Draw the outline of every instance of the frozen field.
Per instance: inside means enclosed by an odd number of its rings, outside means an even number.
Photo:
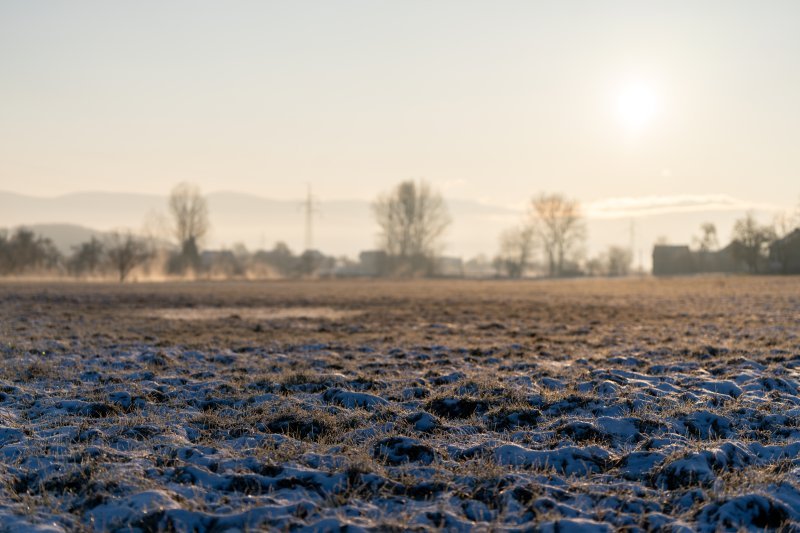
[[[732,278],[534,282],[364,282],[108,285],[0,284],[0,473],[0,531],[120,530],[125,531],[286,531],[443,530],[639,531],[800,530],[800,278]]]

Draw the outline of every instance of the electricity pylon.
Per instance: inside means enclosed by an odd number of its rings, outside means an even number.
[[[302,206],[305,217],[305,250],[313,250],[313,219],[315,214],[319,212],[316,199],[312,194],[311,185],[307,183],[307,196],[305,201]]]

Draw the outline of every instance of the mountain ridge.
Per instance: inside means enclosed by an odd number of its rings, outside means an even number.
[[[96,191],[82,191],[46,197],[22,194],[9,191],[0,191],[0,227],[70,224],[99,232],[122,228],[141,229],[145,226],[164,226],[163,218],[167,216],[167,195]],[[205,195],[208,201],[212,228],[208,240],[209,247],[225,247],[241,241],[251,248],[269,248],[276,241],[285,241],[296,251],[304,247],[304,219],[302,199],[275,199],[234,191],[214,191]],[[317,202],[318,211],[314,218],[314,247],[333,254],[355,256],[362,250],[373,248],[376,244],[377,229],[372,218],[371,202],[357,199],[338,199]],[[468,222],[477,219],[516,219],[519,214],[510,209],[467,200],[451,199],[447,203],[454,221]],[[459,246],[456,252],[466,254],[487,248],[493,249],[497,224],[481,223],[477,231],[466,232],[460,238],[457,224],[453,225],[451,237],[463,239],[468,246]]]

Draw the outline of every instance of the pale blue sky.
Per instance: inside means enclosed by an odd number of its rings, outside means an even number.
[[[234,190],[278,198],[299,198],[310,181],[320,198],[368,198],[409,177],[429,179],[451,196],[517,206],[539,190],[562,191],[587,203],[620,197],[723,195],[760,205],[792,205],[800,193],[800,30],[800,1],[537,2],[407,1],[166,2],[48,1],[0,1],[0,189],[39,195],[91,190],[166,193],[176,181],[195,181],[205,190]],[[645,84],[656,98],[659,111],[636,132],[624,127],[616,107],[619,94],[633,81]]]

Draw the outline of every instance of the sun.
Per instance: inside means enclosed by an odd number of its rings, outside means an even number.
[[[635,131],[640,131],[652,121],[658,113],[659,103],[657,93],[653,87],[644,81],[629,82],[621,87],[617,95],[616,108],[618,118],[627,129]]]

